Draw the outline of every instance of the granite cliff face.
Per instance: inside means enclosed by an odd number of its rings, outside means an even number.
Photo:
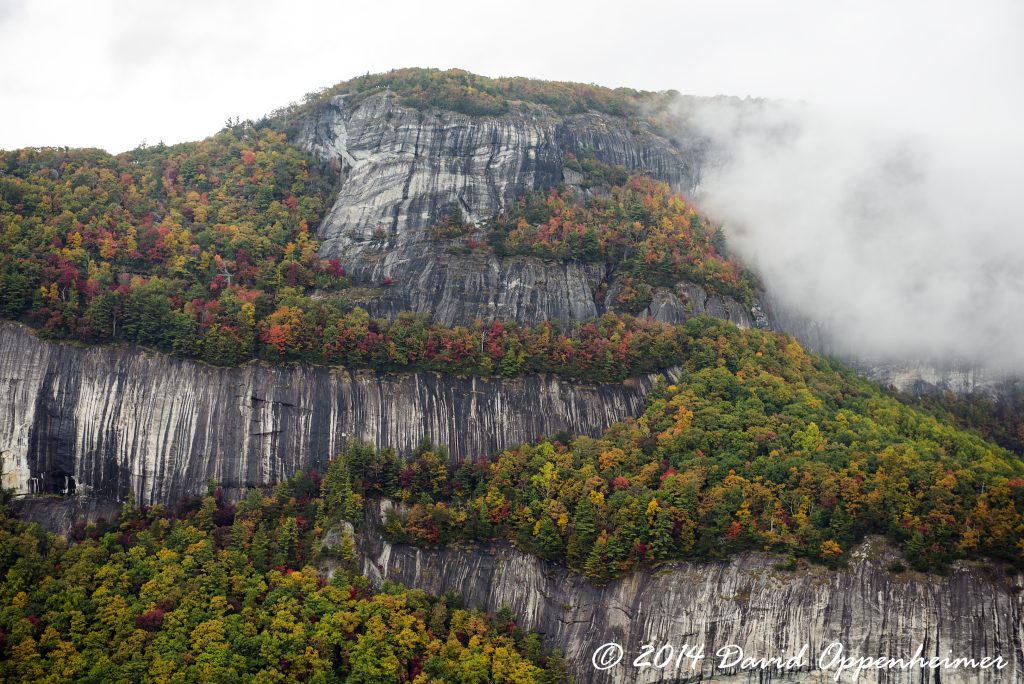
[[[987,370],[968,363],[895,362],[872,364],[863,362],[855,365],[858,372],[875,381],[913,396],[933,395],[948,392],[956,395],[981,394],[997,399],[1008,399],[1024,391],[1024,380],[1019,376],[1013,376]]]
[[[376,582],[388,579],[437,594],[456,590],[469,606],[482,605],[493,611],[508,605],[523,627],[540,631],[551,645],[561,648],[579,683],[719,680],[723,682],[828,682],[836,673],[819,671],[814,664],[830,642],[841,642],[847,655],[909,657],[923,644],[924,654],[976,658],[1002,656],[1010,664],[1003,670],[942,670],[925,678],[920,671],[867,672],[858,680],[905,684],[928,681],[952,684],[1012,682],[1024,679],[1024,602],[1020,593],[1024,580],[1020,574],[992,579],[977,566],[959,564],[948,577],[888,573],[886,568],[898,557],[882,540],[869,539],[852,553],[849,567],[835,572],[812,566],[789,572],[776,569],[780,559],[761,554],[740,555],[730,561],[668,564],[655,571],[639,571],[599,588],[565,567],[522,553],[504,542],[488,546],[467,545],[457,548],[423,549],[384,542],[377,529],[383,511],[392,505],[385,500],[371,510],[359,540],[364,572]],[[797,672],[718,670],[714,653],[730,643],[740,646],[749,657],[793,656],[807,643],[810,666]],[[693,646],[703,645],[706,656],[697,670],[684,661],[682,669],[634,668],[631,663],[647,643]],[[591,663],[595,649],[608,642],[618,642],[627,654],[621,665],[598,672]]]
[[[592,112],[570,116],[558,115],[545,105],[516,104],[508,114],[495,117],[474,117],[450,111],[421,111],[400,105],[391,93],[381,91],[350,107],[340,95],[314,110],[302,125],[298,143],[323,160],[337,160],[343,168],[343,180],[335,204],[319,229],[325,255],[351,255],[379,250],[381,241],[388,250],[424,241],[424,231],[450,203],[460,204],[469,220],[483,221],[527,191],[555,186],[565,178],[562,161],[565,154],[591,155],[601,161],[639,171],[667,181],[679,191],[693,191],[699,171],[694,155],[655,133],[648,124]]]
[[[214,476],[229,493],[282,480],[303,468],[321,467],[342,448],[347,439],[366,440],[403,451],[413,448],[424,435],[447,446],[453,458],[476,457],[562,430],[594,435],[613,422],[639,413],[654,377],[642,377],[615,384],[595,385],[534,375],[513,380],[461,378],[430,373],[380,374],[299,365],[273,366],[257,364],[225,369],[132,348],[80,347],[43,341],[21,326],[0,322],[0,451],[5,454],[5,484],[21,493],[89,493],[100,498],[121,500],[131,491],[139,503],[175,503],[182,497],[204,491],[206,479]]]
[[[444,111],[423,112],[401,105],[393,94],[383,90],[350,105],[339,95],[314,108],[301,125],[298,143],[322,160],[336,162],[343,171],[335,204],[319,228],[323,256],[340,259],[359,288],[356,299],[374,315],[393,316],[402,311],[420,312],[445,325],[499,317],[533,324],[548,319],[570,324],[614,309],[612,296],[598,296],[602,284],[615,293],[617,273],[604,264],[557,263],[526,257],[499,258],[489,253],[451,254],[447,245],[430,238],[429,227],[449,205],[457,204],[471,221],[482,222],[529,190],[580,182],[580,176],[562,164],[567,154],[586,155],[667,181],[675,190],[693,195],[707,166],[713,164],[716,150],[698,131],[678,130],[666,138],[644,121],[591,112],[566,117],[541,104],[517,103],[503,116],[475,117]],[[877,361],[840,346],[834,334],[820,322],[795,313],[762,294],[751,308],[724,297],[708,296],[694,283],[680,283],[673,289],[659,289],[645,314],[666,322],[680,322],[696,312],[724,318],[742,326],[768,327],[791,334],[812,350],[841,357],[873,379],[913,393],[981,391],[1001,398],[1007,375],[935,362]]]
[[[603,283],[614,287],[616,274],[605,264],[558,263],[522,256],[499,258],[491,254],[451,254],[450,246],[432,239],[429,230],[446,208],[456,203],[467,218],[480,224],[530,190],[580,182],[577,174],[562,165],[566,154],[586,155],[667,181],[677,190],[691,193],[699,179],[703,149],[697,143],[684,147],[657,134],[647,123],[596,113],[562,116],[543,105],[515,104],[507,115],[476,118],[453,112],[423,112],[400,105],[390,92],[380,92],[349,106],[340,95],[320,105],[300,127],[299,144],[323,160],[336,162],[343,170],[335,204],[319,228],[323,256],[339,259],[362,292],[362,303],[374,315],[392,316],[406,310],[425,314],[445,325],[499,317],[529,323],[550,319],[566,323],[592,318],[611,308],[610,299],[597,296]],[[730,310],[723,316],[742,324],[752,324],[751,312],[735,302],[716,307]],[[660,301],[654,315],[677,321],[682,317],[682,304]]]

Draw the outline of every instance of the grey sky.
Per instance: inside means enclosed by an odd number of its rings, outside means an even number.
[[[383,2],[175,2],[0,0],[0,148],[40,145],[98,146],[116,152],[147,142],[196,140],[217,131],[228,117],[256,118],[311,91],[360,74],[405,66],[459,67],[490,76],[516,75],[707,95],[722,94],[803,100],[807,108],[782,105],[764,116],[796,118],[803,133],[782,146],[760,134],[763,119],[730,128],[727,112],[706,117],[707,131],[729,142],[732,158],[701,189],[706,208],[725,221],[738,249],[761,269],[769,287],[786,301],[833,326],[839,339],[860,349],[911,356],[956,356],[1024,368],[1024,171],[1024,125],[1024,3],[1014,0],[956,3],[943,0],[816,0],[579,3]]]
[[[1019,3],[1003,1],[966,3],[796,0],[761,1],[572,3],[526,1],[515,3],[284,2],[187,0],[161,3],[118,0],[75,2],[0,0],[0,149],[31,145],[99,146],[115,152],[132,148],[143,139],[173,142],[201,138],[216,130],[228,116],[256,117],[316,89],[360,74],[404,66],[462,67],[486,75],[518,75],[704,94],[726,94],[801,98],[837,108],[873,109],[884,103],[887,116],[912,119],[924,109],[949,108],[961,113],[980,96],[1011,86],[1003,80],[1012,61],[1020,77],[1022,13]],[[978,69],[989,61],[1006,65],[1003,70]],[[974,122],[999,112],[970,112]]]

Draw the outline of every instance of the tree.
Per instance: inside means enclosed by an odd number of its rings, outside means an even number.
[[[575,558],[579,560],[585,559],[589,556],[597,538],[596,510],[589,494],[584,494],[577,505],[575,513],[575,521],[573,537],[577,543]]]
[[[320,505],[319,516],[322,520],[341,519],[357,521],[359,512],[352,489],[352,482],[348,466],[348,456],[343,452],[330,461],[326,472],[321,483],[321,492],[322,500]]]
[[[563,554],[565,549],[563,540],[554,521],[549,516],[544,516],[537,523],[534,533],[535,540],[538,548],[542,556],[551,559],[559,559]]]
[[[659,505],[657,499],[652,498],[648,507],[646,516],[649,528],[648,536],[651,556],[656,559],[662,559],[670,557],[673,553],[675,547],[672,534],[675,524],[670,512],[665,508]]]

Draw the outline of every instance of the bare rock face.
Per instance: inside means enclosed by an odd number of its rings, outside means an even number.
[[[337,96],[312,114],[302,127],[299,143],[322,159],[340,161],[345,173],[335,205],[320,227],[324,256],[353,256],[385,247],[389,250],[424,241],[425,229],[452,203],[460,205],[469,220],[483,221],[528,190],[550,188],[563,180],[562,158],[566,153],[589,154],[606,163],[621,165],[663,179],[679,191],[691,191],[697,183],[692,159],[674,143],[656,134],[649,125],[593,112],[565,117],[542,105],[516,104],[505,116],[473,117],[450,111],[420,111],[400,105],[389,92],[369,96],[354,106],[346,106],[343,96]]]
[[[48,495],[18,497],[12,500],[11,505],[15,517],[27,523],[36,523],[43,529],[68,539],[76,528],[99,522],[117,521],[122,511],[122,505],[114,500],[87,496],[70,496]]]
[[[424,436],[447,446],[453,459],[472,458],[562,431],[596,435],[612,423],[642,411],[643,398],[654,382],[652,375],[612,384],[591,384],[532,375],[512,380],[461,378],[430,373],[387,374],[294,364],[275,366],[253,363],[240,368],[220,368],[137,349],[122,347],[81,347],[42,341],[20,325],[0,322],[0,449],[5,459],[5,485],[23,493],[91,494],[104,499],[122,500],[130,491],[139,503],[177,503],[181,498],[205,491],[205,481],[213,476],[231,496],[246,488],[278,482],[301,469],[321,468],[353,438],[404,451],[414,448]]]
[[[458,591],[469,606],[481,605],[493,611],[508,605],[522,627],[541,631],[550,644],[563,650],[577,682],[719,681],[724,682],[830,682],[837,672],[817,667],[830,643],[839,642],[848,656],[911,658],[920,644],[926,657],[935,655],[976,658],[1002,656],[1008,664],[1004,669],[977,669],[921,670],[866,671],[859,680],[904,684],[939,681],[952,684],[1016,682],[1024,679],[1024,653],[1021,642],[1024,608],[1020,592],[1024,579],[1020,574],[992,578],[977,566],[959,564],[947,578],[907,573],[895,575],[886,570],[898,556],[881,540],[871,539],[854,551],[848,567],[837,571],[807,566],[790,572],[777,569],[779,559],[763,554],[745,554],[728,561],[666,564],[655,571],[639,571],[599,588],[565,567],[525,554],[504,543],[429,550],[383,542],[376,528],[386,501],[370,512],[359,546],[366,574],[377,582],[388,579],[435,594]],[[720,667],[715,653],[724,646],[736,645],[753,658],[797,655],[805,643],[807,665],[794,672]],[[702,646],[705,657],[695,669],[684,659],[680,668],[632,667],[632,662],[648,643],[674,646]],[[610,641],[622,645],[625,655],[621,664],[604,671],[595,669],[591,661],[596,648]],[[853,682],[852,670],[845,671],[838,681]]]
[[[443,325],[467,324],[477,319],[490,320],[498,318],[530,324],[551,320],[564,324],[591,319],[603,313],[604,308],[597,303],[595,293],[609,274],[604,264],[554,263],[528,257],[499,258],[491,254],[474,253],[463,255],[440,253],[432,246],[423,245],[415,249],[398,249],[382,255],[361,255],[364,286],[369,285],[370,296],[357,301],[375,316],[393,317],[406,310],[426,315],[433,321]]]
[[[358,286],[368,294],[362,303],[373,315],[392,316],[405,310],[426,314],[442,324],[465,324],[477,319],[502,318],[527,323],[551,320],[567,323],[593,318],[606,310],[597,296],[600,285],[616,277],[604,264],[557,263],[526,257],[499,258],[492,255],[450,253],[450,246],[432,239],[430,228],[450,206],[457,205],[468,220],[481,223],[528,191],[581,180],[561,163],[566,154],[586,155],[663,179],[679,191],[692,192],[699,176],[699,154],[657,135],[648,124],[593,112],[563,117],[545,106],[520,103],[499,117],[474,117],[452,112],[422,112],[399,105],[389,92],[369,96],[353,107],[339,95],[318,109],[302,126],[298,143],[322,159],[339,162],[343,172],[337,200],[319,228],[323,257],[338,258]]]
[[[655,290],[651,302],[641,315],[666,323],[679,324],[696,315],[701,315],[730,321],[740,327],[770,327],[770,322],[757,303],[749,308],[731,297],[709,292],[700,285],[687,282],[679,282],[673,289],[659,288]],[[613,294],[613,290],[609,290],[609,299]]]
[[[874,364],[862,363],[857,366],[858,371],[872,380],[914,396],[934,395],[949,392],[956,395],[978,393],[997,399],[1009,398],[1024,392],[1024,378],[990,371],[968,363],[890,362]]]

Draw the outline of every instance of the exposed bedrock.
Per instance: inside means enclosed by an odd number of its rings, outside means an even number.
[[[588,155],[663,179],[679,191],[691,192],[699,177],[702,148],[696,143],[684,147],[657,134],[648,124],[593,112],[563,117],[544,105],[516,104],[505,116],[473,117],[446,111],[421,112],[398,104],[390,93],[382,92],[351,106],[337,96],[313,112],[301,127],[299,143],[323,160],[336,160],[344,170],[334,205],[319,227],[322,255],[340,259],[356,285],[365,288],[362,303],[373,315],[392,316],[403,311],[421,312],[444,324],[465,324],[477,319],[504,318],[532,324],[547,319],[568,323],[595,317],[606,309],[597,296],[601,282],[614,282],[615,274],[602,264],[561,263],[526,257],[500,257],[482,253],[450,254],[451,245],[433,239],[429,230],[446,208],[457,204],[468,219],[480,223],[528,191],[580,180],[562,164],[566,154]]]
[[[562,181],[564,154],[587,155],[661,178],[680,191],[691,191],[697,182],[699,149],[685,149],[655,133],[648,124],[593,112],[569,116],[560,115],[543,105],[517,104],[505,116],[473,117],[450,111],[420,111],[400,105],[389,92],[369,96],[356,105],[347,105],[342,97],[335,97],[314,111],[301,126],[299,143],[322,159],[340,161],[345,173],[334,206],[319,228],[324,254],[350,257],[383,244],[389,249],[422,242],[429,236],[425,231],[451,203],[459,204],[468,220],[483,221],[528,190],[551,187]]]
[[[806,566],[790,572],[776,569],[780,559],[763,554],[745,554],[728,561],[668,564],[653,571],[639,571],[599,588],[562,566],[523,553],[504,543],[425,549],[383,542],[376,528],[384,502],[372,509],[359,543],[365,573],[378,582],[385,578],[435,594],[458,591],[469,605],[481,605],[492,611],[508,605],[523,627],[541,631],[549,643],[562,649],[578,682],[645,682],[706,680],[737,682],[827,682],[836,674],[813,667],[830,643],[840,642],[848,655],[911,658],[920,643],[927,657],[934,655],[977,658],[1002,656],[1009,664],[1004,670],[950,669],[922,676],[922,670],[868,671],[859,681],[911,684],[927,681],[958,684],[1022,682],[1024,667],[1021,574],[993,577],[978,566],[959,563],[947,578],[907,573],[895,575],[886,570],[897,557],[884,541],[871,538],[855,550],[847,568],[836,571]],[[796,655],[806,643],[809,666],[795,673],[717,668],[715,653],[724,646],[737,645],[754,658]],[[685,660],[682,669],[634,668],[630,664],[647,643],[704,646],[705,657],[698,672]],[[601,673],[591,665],[594,650],[608,642],[619,642],[627,655],[622,664]]]
[[[467,324],[477,319],[488,320],[499,318],[530,324],[551,320],[569,326],[617,310],[615,300],[622,285],[606,265],[595,263],[555,263],[529,257],[497,257],[491,254],[447,255],[424,250],[415,254],[393,251],[381,256],[379,264],[380,272],[372,276],[374,283],[393,278],[394,282],[384,286],[356,289],[364,295],[353,298],[373,315],[392,318],[405,311],[427,314],[432,321],[445,325]],[[770,327],[770,322],[758,306],[748,307],[730,297],[706,291],[701,285],[681,281],[673,288],[656,288],[650,305],[639,316],[675,324],[700,314],[728,320],[742,327]],[[612,283],[604,297],[599,296],[601,284]]]
[[[130,347],[84,347],[43,341],[18,324],[0,323],[0,450],[5,456],[5,484],[21,493],[87,493],[117,501],[132,492],[139,503],[176,503],[180,498],[204,491],[207,478],[214,477],[230,492],[279,481],[304,468],[321,467],[352,438],[404,450],[414,448],[424,435],[447,446],[453,458],[475,457],[560,431],[596,435],[613,422],[642,412],[644,396],[654,381],[653,375],[605,385],[574,382],[547,376],[527,376],[511,380],[464,378],[432,373],[387,374],[294,364],[277,366],[255,363],[239,368],[219,368]]]
[[[549,319],[568,324],[602,314],[615,306],[612,299],[597,295],[603,282],[614,292],[618,275],[602,264],[559,263],[526,257],[499,258],[488,253],[451,254],[451,244],[433,240],[429,229],[449,205],[458,204],[467,218],[480,223],[529,190],[582,182],[579,174],[564,166],[566,154],[587,155],[665,180],[681,193],[692,194],[715,151],[698,131],[681,128],[666,138],[645,121],[592,112],[563,116],[542,105],[515,103],[506,115],[476,118],[450,111],[420,111],[401,105],[393,94],[384,90],[352,104],[339,95],[317,107],[300,123],[298,143],[325,161],[338,161],[343,171],[334,206],[318,228],[324,256],[340,258],[357,287],[354,298],[374,315],[391,317],[402,311],[420,312],[443,324],[465,324],[477,319],[503,318],[528,323]],[[980,391],[1003,397],[1008,373],[986,372],[975,363],[958,367],[945,361],[872,360],[856,349],[845,348],[826,322],[828,311],[819,318],[799,315],[763,293],[751,308],[724,297],[686,294],[697,285],[681,283],[673,289],[659,289],[645,314],[670,322],[679,322],[695,311],[731,320],[739,325],[769,327],[792,334],[812,350],[841,357],[872,378],[914,393],[951,390],[957,393]]]
[[[89,496],[63,496],[50,494],[46,495],[15,497],[11,504],[15,517],[27,523],[36,523],[46,530],[66,538],[71,536],[76,527],[81,527],[102,521],[116,521],[122,512],[122,505],[115,500]]]

